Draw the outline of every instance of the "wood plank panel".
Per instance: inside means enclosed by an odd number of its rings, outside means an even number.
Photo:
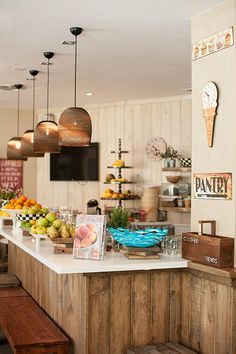
[[[182,272],[181,283],[182,292],[181,297],[181,302],[184,306],[181,306],[181,342],[184,346],[190,343],[190,337],[189,339],[190,331],[190,324],[191,304],[191,294],[190,277],[191,277],[189,273],[185,271]]]
[[[173,270],[170,275],[170,293],[169,291],[170,297],[170,341],[173,342],[179,342],[180,340],[181,324],[181,310],[180,306],[181,300],[181,273],[178,271],[174,272]]]
[[[109,354],[110,352],[110,291],[110,280],[109,276],[94,276],[89,278],[88,299],[88,305],[89,313],[87,321],[88,321],[88,330],[87,334],[88,338],[88,353],[105,354]]]
[[[170,300],[169,296],[170,290],[170,272],[157,272],[159,273],[153,272],[151,275],[151,320],[151,343],[155,344],[156,343],[163,343],[169,341],[170,337],[170,330],[169,332],[170,324]]]
[[[110,305],[110,353],[115,354],[126,353],[127,348],[130,346],[131,324],[132,320],[130,311],[131,301],[131,275],[111,275],[111,282]],[[116,300],[119,299],[119,301]]]
[[[150,274],[146,273],[142,274],[141,273],[132,275],[131,280],[131,316],[132,320],[131,335],[131,346],[141,346],[150,343],[151,337],[151,291],[150,287],[151,283],[151,279]]]

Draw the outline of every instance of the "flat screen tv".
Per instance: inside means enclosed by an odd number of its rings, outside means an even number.
[[[91,143],[90,146],[82,147],[62,147],[60,153],[55,153],[50,154],[50,181],[99,181],[99,143]]]

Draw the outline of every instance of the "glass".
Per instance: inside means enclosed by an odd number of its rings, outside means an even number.
[[[182,251],[182,239],[181,235],[169,235],[164,238],[161,244],[161,246],[163,254],[170,255],[181,255]]]
[[[73,213],[72,212],[72,208],[67,206],[60,206],[59,209],[59,218],[64,221],[67,221],[69,214]]]

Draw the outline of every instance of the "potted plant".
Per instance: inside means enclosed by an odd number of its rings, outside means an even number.
[[[120,207],[116,208],[112,208],[112,210],[110,214],[108,224],[107,222],[108,229],[109,231],[109,227],[114,228],[112,229],[123,228],[128,228],[129,224],[129,216],[130,216],[129,212],[124,209],[123,209]],[[119,252],[121,246],[118,242],[113,239],[112,242],[112,247],[115,252]]]
[[[166,150],[165,153],[161,153],[161,156],[164,160],[164,167],[169,168],[177,167],[176,166],[176,159],[179,158],[178,151],[173,148],[173,147],[169,145]]]
[[[0,189],[0,201],[2,206],[8,203],[9,203],[10,200],[16,198],[17,196],[21,194],[22,190],[15,188],[4,188]]]

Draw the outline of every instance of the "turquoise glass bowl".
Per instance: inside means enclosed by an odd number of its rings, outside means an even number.
[[[127,229],[121,228],[114,229],[109,227],[108,229],[112,236],[114,240],[121,244],[126,246],[129,247],[137,247],[141,248],[144,247],[151,247],[162,241],[162,240],[168,233],[168,229],[162,229],[158,228],[154,229],[152,228],[148,228],[144,230],[137,230],[135,231]]]

